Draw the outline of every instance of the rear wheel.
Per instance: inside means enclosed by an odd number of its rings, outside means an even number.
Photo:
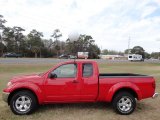
[[[29,91],[20,91],[16,93],[12,96],[12,97],[10,101],[10,107],[13,113],[19,115],[29,114],[33,112],[37,107],[38,103],[37,105],[37,100],[33,93],[32,93]]]
[[[113,102],[113,106],[116,112],[123,115],[129,115],[130,114],[135,110],[136,106],[136,101],[134,97],[130,93],[126,92],[121,92],[119,93],[114,97]]]

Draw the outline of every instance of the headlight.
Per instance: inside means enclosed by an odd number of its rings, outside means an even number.
[[[7,88],[8,87],[13,84],[10,82],[8,82],[7,84]]]

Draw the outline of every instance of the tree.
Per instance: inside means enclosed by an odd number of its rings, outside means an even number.
[[[127,49],[123,52],[126,54],[130,54],[132,49]]]
[[[107,55],[108,54],[108,50],[106,49],[105,48],[102,52],[103,55]]]
[[[98,59],[99,58],[100,50],[100,49],[97,45],[94,44],[92,45],[88,48],[89,50],[88,49],[89,54],[89,58],[92,59]]]
[[[44,48],[44,45],[42,41],[41,37],[43,37],[43,33],[42,32],[38,32],[38,31],[34,29],[27,35],[28,43],[28,44],[31,50],[34,54],[35,58],[37,58],[38,54],[39,52],[40,54],[40,58],[41,56],[41,50],[43,46]]]
[[[144,53],[145,57],[145,58],[150,59],[151,58],[151,54],[150,54],[146,52]]]
[[[137,54],[142,55],[142,58],[145,58],[145,50],[140,46],[137,46],[133,47],[133,49],[131,51],[132,54]]]
[[[7,52],[14,52],[16,47],[15,46],[15,39],[14,32],[13,28],[9,27],[5,27],[2,33],[2,36],[3,42],[7,49]]]
[[[111,55],[124,55],[124,53],[119,51],[113,50],[108,50],[108,54]]]
[[[5,47],[3,41],[1,31],[3,31],[4,27],[5,29],[4,23],[6,23],[6,20],[4,19],[2,15],[0,15],[0,56],[3,55],[3,51]]]
[[[3,55],[3,51],[5,47],[5,46],[1,41],[0,43],[0,49],[1,53],[0,51],[0,56]]]
[[[160,52],[152,52],[151,54],[151,58],[157,59],[160,58]]]
[[[57,53],[57,58],[59,54],[59,52],[61,49],[61,42],[59,42],[59,38],[62,37],[62,34],[61,34],[59,29],[55,29],[52,35],[50,36],[54,38],[54,42],[51,43],[53,44],[55,49]]]
[[[17,48],[16,51],[18,53],[21,51],[19,50],[24,51],[25,47],[24,45],[25,43],[24,39],[25,37],[22,32],[25,31],[23,28],[15,26],[16,27],[13,27],[14,34],[15,40],[15,47]]]
[[[5,28],[4,23],[8,22],[2,17],[4,16],[0,15],[0,29],[1,29]]]
[[[88,51],[88,47],[94,43],[94,41],[91,36],[87,35],[80,35],[79,39],[73,43],[73,42],[70,41],[70,39],[67,39],[66,42],[67,46],[66,47],[67,52],[69,52],[71,54],[76,54],[76,53],[81,51],[86,52]]]
[[[59,29],[55,29],[52,35],[50,36],[52,37],[56,40],[58,40],[58,38],[62,37],[62,34],[61,34]]]
[[[97,45],[95,45],[93,38],[89,35],[87,35],[83,34],[85,35],[80,35],[79,39],[73,43],[72,41],[71,43],[69,39],[66,40],[66,49],[65,49],[68,54],[72,54],[74,55],[78,53],[76,52],[89,52],[89,58],[98,58],[99,53],[100,55],[100,50]]]

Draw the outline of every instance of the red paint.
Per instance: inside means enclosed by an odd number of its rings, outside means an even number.
[[[115,93],[119,90],[123,88],[129,88],[133,90],[137,95],[139,100],[146,98],[152,97],[155,91],[155,81],[153,77],[119,77],[115,77],[99,78],[99,72],[97,63],[93,61],[88,61],[82,60],[84,61],[75,61],[77,65],[77,73],[75,78],[56,78],[52,79],[48,77],[51,71],[60,66],[66,64],[74,63],[74,61],[67,62],[62,63],[57,65],[42,75],[33,74],[33,75],[15,77],[11,79],[12,85],[2,91],[11,93],[14,91],[18,89],[28,89],[32,91],[36,94],[40,104],[51,103],[59,103],[64,102],[62,103],[73,102],[91,102],[102,101],[111,102],[112,99]],[[82,64],[84,63],[89,63],[93,64],[93,75],[90,77],[83,77],[82,74]]]

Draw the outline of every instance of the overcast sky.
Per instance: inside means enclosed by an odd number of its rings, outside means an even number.
[[[54,29],[59,28],[63,35],[61,40],[65,41],[68,36],[68,34],[74,30],[78,31],[81,34],[86,34],[91,35],[96,42],[97,45],[103,49],[109,49],[123,51],[128,48],[128,40],[130,35],[130,48],[137,46],[141,46],[148,52],[156,51],[160,51],[160,34],[160,0],[0,0],[0,14],[4,16],[7,21],[6,26],[19,26],[26,29],[25,34],[29,33],[32,29],[36,29],[44,34],[44,38],[50,38],[50,36],[54,30]]]

